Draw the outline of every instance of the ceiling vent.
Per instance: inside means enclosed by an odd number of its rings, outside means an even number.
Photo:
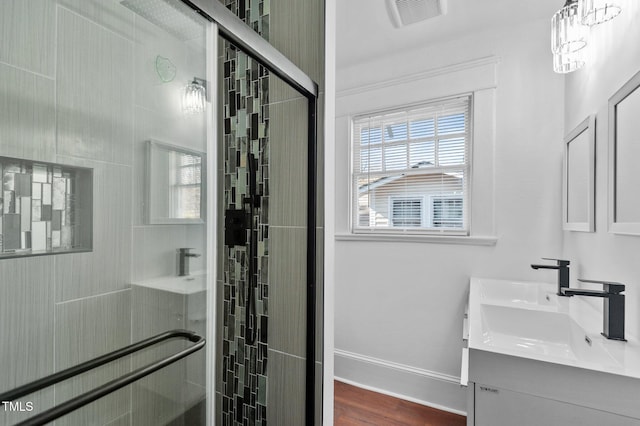
[[[397,28],[412,24],[442,15],[446,14],[446,0],[387,0],[387,7],[393,24]]]

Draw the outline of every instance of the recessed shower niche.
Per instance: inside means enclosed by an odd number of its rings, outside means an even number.
[[[0,259],[5,258],[85,251],[92,251],[92,191],[93,173],[92,169],[5,157],[0,157],[0,173],[2,177],[2,190],[0,201]]]

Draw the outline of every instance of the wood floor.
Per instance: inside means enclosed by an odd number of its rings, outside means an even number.
[[[334,387],[335,393],[334,426],[408,426],[466,426],[466,417],[439,410],[366,390],[336,381]]]

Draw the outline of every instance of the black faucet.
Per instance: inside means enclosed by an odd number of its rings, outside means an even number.
[[[180,248],[176,251],[178,251],[178,276],[189,276],[189,262],[188,257],[200,257],[200,254],[190,253],[191,248]]]
[[[583,289],[566,288],[562,289],[563,294],[567,296],[585,296],[600,297],[604,298],[603,321],[603,330],[602,335],[608,339],[626,341],[624,336],[625,322],[625,296],[619,293],[625,292],[625,285],[615,282],[602,281],[594,280],[578,279],[578,281],[588,283],[597,283],[603,285],[603,291]]]
[[[550,260],[558,262],[556,265],[543,265],[533,264],[530,266],[534,269],[553,269],[558,270],[558,286],[557,295],[562,296],[566,296],[562,291],[563,288],[569,288],[569,284],[570,278],[569,269],[570,261],[566,260],[547,258],[542,258],[545,260]]]

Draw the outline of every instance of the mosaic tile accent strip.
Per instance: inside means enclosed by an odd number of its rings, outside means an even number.
[[[36,162],[5,157],[0,157],[0,174],[2,178],[2,192],[0,196],[0,258],[21,255],[32,255],[91,249],[91,235],[84,235],[91,230],[91,217],[92,213],[90,196],[84,188],[91,187],[92,171],[88,169]]]
[[[229,10],[241,19],[256,32],[267,41],[269,40],[270,4],[270,0],[221,0]]]
[[[256,172],[257,193],[260,197],[260,206],[255,208],[253,217],[254,239],[257,243],[257,267],[254,272],[257,284],[255,289],[256,339],[254,344],[248,345],[245,317],[250,280],[248,264],[250,260],[249,245],[223,248],[224,287],[223,291],[222,408],[222,425],[267,425],[267,344],[269,288],[268,277],[269,227],[268,221],[269,203],[269,134],[268,130],[269,108],[269,73],[264,67],[225,40],[223,73],[224,83],[223,94],[224,138],[224,210],[248,208],[243,203],[249,194],[250,178],[247,161],[248,155],[252,153],[259,163]],[[226,0],[226,6],[268,41],[269,17],[269,0]]]

